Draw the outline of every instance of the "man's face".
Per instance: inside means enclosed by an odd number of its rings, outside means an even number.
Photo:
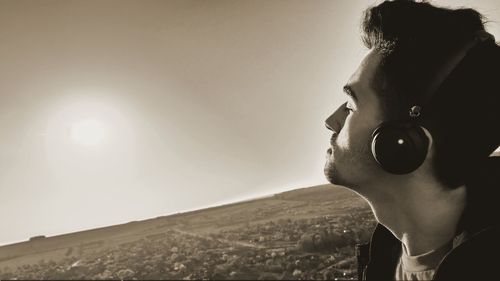
[[[371,87],[370,84],[380,62],[380,55],[375,51],[370,51],[363,60],[344,88],[346,95],[346,102],[337,109],[325,122],[327,128],[333,132],[331,140],[331,147],[327,153],[327,159],[324,170],[326,178],[332,183],[343,185],[355,189],[374,179],[381,173],[381,169],[372,156],[371,151],[371,135],[374,130],[382,121],[379,101],[375,92]]]

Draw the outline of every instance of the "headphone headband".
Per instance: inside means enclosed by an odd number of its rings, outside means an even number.
[[[469,51],[473,48],[489,40],[495,41],[495,37],[491,34],[483,30],[479,30],[474,34],[474,38],[466,44],[451,55],[449,60],[437,71],[436,79],[432,81],[424,92],[423,97],[420,104],[412,105],[409,112],[409,117],[414,118],[419,117],[421,113],[422,107],[428,104],[432,98],[432,97],[453,71],[461,62],[466,56]]]
[[[425,160],[428,150],[429,141],[423,129],[415,122],[403,120],[397,121],[388,121],[384,122],[377,127],[372,134],[371,150],[374,158],[384,170],[390,173],[400,175],[410,173],[418,168]],[[460,63],[471,49],[488,40],[495,40],[492,35],[483,30],[475,33],[473,39],[453,53],[445,64],[439,68],[435,78],[423,93],[420,104],[411,106],[409,114],[411,119],[418,118],[421,114],[422,106],[426,106],[439,88],[453,71]]]

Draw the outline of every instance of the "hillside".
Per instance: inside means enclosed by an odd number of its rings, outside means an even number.
[[[355,194],[345,189],[331,185],[323,185],[285,192],[269,197],[118,225],[33,240],[0,247],[0,279],[18,278],[27,279],[98,279],[129,278],[146,279],[207,278],[256,279],[267,273],[267,279],[280,277],[301,278],[313,273],[315,279],[335,276],[343,278],[354,277],[354,244],[366,239],[375,223],[367,204]],[[311,257],[317,261],[311,266]]]

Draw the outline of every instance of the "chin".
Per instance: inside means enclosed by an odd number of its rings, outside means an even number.
[[[358,190],[358,184],[356,180],[360,180],[354,174],[346,171],[341,170],[338,163],[336,163],[329,159],[326,163],[324,169],[324,174],[326,178],[331,184],[338,185],[345,187],[354,191]]]
[[[335,164],[332,160],[327,160],[327,161],[324,168],[324,174],[327,180],[331,183],[337,185],[346,185],[345,181],[343,181],[341,176],[339,174],[338,168],[337,170]]]

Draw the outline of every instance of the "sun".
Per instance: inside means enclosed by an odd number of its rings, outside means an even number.
[[[84,120],[78,121],[72,124],[70,128],[70,136],[73,141],[78,144],[88,146],[94,146],[102,144],[105,140],[107,136],[107,130],[104,124],[98,120],[90,119],[86,119]]]

